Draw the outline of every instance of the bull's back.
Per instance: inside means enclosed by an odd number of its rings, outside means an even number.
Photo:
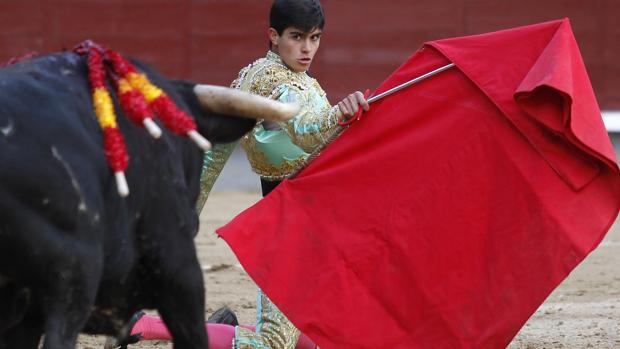
[[[39,212],[63,228],[75,226],[79,211],[95,203],[88,203],[100,194],[93,191],[101,187],[102,173],[106,173],[106,165],[102,150],[102,137],[93,111],[84,59],[70,53],[61,53],[21,62],[0,70],[0,200],[13,209],[19,207]]]

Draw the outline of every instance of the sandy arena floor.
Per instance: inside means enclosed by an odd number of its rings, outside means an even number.
[[[620,349],[620,224],[616,224],[603,242],[555,291],[530,319],[508,348],[513,349],[579,349],[583,348],[612,349]],[[201,231],[196,241],[205,276],[207,292],[207,314],[223,305],[227,305],[237,312],[240,322],[247,323],[254,323],[256,290],[253,283],[240,267],[236,259],[225,243],[214,235],[214,231],[260,198],[258,193],[234,193],[213,193],[201,217]],[[77,348],[103,348],[104,337],[92,336],[81,336]],[[130,349],[157,349],[172,348],[171,343],[152,341],[130,346]]]

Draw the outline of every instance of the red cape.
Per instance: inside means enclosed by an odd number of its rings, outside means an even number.
[[[428,42],[379,87],[378,93],[453,61],[458,66],[373,104],[370,111],[324,151],[299,177],[284,182],[279,188],[217,232],[229,243],[247,272],[294,324],[324,348],[504,348],[548,295],[602,239],[619,212],[620,178],[614,155],[568,19],[475,36]]]

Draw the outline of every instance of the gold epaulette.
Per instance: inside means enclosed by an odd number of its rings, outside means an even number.
[[[231,87],[239,89],[266,97],[271,98],[277,98],[279,94],[278,86],[287,85],[303,91],[310,88],[314,88],[324,95],[325,93],[320,86],[316,79],[310,77],[305,73],[300,73],[294,72],[286,67],[277,54],[269,52],[266,57],[257,60],[240,71],[238,78],[233,81]]]

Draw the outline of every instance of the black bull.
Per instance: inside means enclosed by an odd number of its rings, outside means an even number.
[[[131,161],[126,173],[131,193],[126,199],[119,196],[113,176],[104,159],[102,133],[94,114],[85,58],[68,52],[45,56],[15,64],[0,70],[0,348],[23,349],[36,348],[41,336],[45,334],[44,349],[73,348],[79,332],[122,335],[128,320],[135,311],[144,308],[158,309],[175,339],[175,348],[207,348],[207,339],[204,329],[204,292],[202,275],[192,240],[199,226],[195,206],[198,195],[202,158],[202,151],[188,140],[166,132],[158,141],[122,116],[117,105],[118,122],[126,142]],[[201,108],[190,82],[165,80],[148,68],[140,65],[141,69],[181,107],[194,117],[200,133],[213,143],[234,141],[252,128],[256,121],[212,114]]]

